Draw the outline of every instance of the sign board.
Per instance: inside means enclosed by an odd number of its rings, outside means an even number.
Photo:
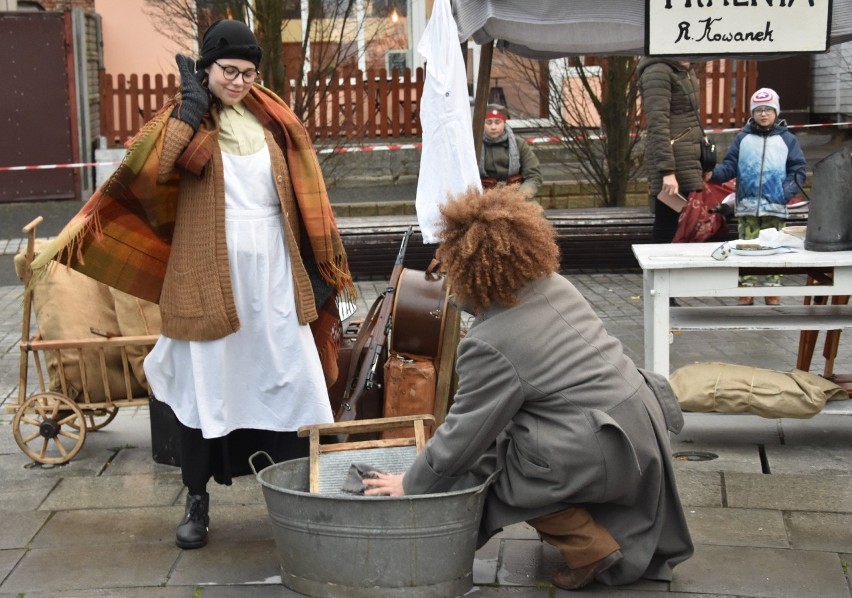
[[[742,54],[811,53],[828,51],[832,0],[646,0],[646,54],[650,56],[674,56]]]

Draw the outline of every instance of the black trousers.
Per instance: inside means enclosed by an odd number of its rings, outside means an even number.
[[[662,244],[671,243],[676,233],[680,214],[662,202],[658,199],[654,198],[654,220],[652,232],[652,239],[653,243]]]
[[[183,482],[191,495],[204,494],[211,476],[218,484],[231,485],[232,478],[253,473],[249,464],[249,459],[256,451],[265,451],[275,463],[309,456],[309,442],[307,438],[299,438],[296,432],[280,432],[252,429],[238,429],[223,437],[208,439],[203,438],[201,430],[188,427],[179,422],[181,446],[181,470]]]

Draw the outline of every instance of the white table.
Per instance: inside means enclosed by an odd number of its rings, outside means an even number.
[[[633,245],[632,249],[643,271],[644,331],[645,367],[666,376],[670,374],[669,346],[672,330],[728,329],[739,330],[832,330],[852,327],[852,305],[807,305],[785,306],[755,306],[670,307],[669,299],[673,297],[698,297],[781,296],[790,297],[852,295],[852,251],[834,252],[803,251],[763,256],[747,256],[731,255],[725,260],[716,260],[710,255],[721,243],[688,243],[684,244],[649,244]],[[737,286],[741,269],[767,268],[782,274],[821,272],[831,274],[832,279],[827,285],[814,286],[785,284],[779,287],[752,287],[747,289]]]

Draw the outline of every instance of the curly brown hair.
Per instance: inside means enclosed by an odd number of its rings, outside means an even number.
[[[447,280],[459,303],[477,313],[494,305],[509,307],[517,302],[516,292],[538,278],[559,268],[559,252],[553,227],[545,217],[539,204],[529,201],[514,187],[500,186],[483,192],[471,186],[464,194],[451,198],[441,209],[442,216],[439,248],[436,254],[447,273]]]

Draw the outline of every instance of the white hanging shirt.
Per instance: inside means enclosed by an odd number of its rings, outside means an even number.
[[[449,196],[464,193],[471,185],[482,188],[475,153],[466,70],[459,42],[456,24],[453,18],[449,0],[435,0],[431,17],[417,50],[426,58],[426,75],[420,107],[420,118],[423,131],[421,160],[416,198],[416,211],[424,243],[437,243],[440,220],[439,208]]]

